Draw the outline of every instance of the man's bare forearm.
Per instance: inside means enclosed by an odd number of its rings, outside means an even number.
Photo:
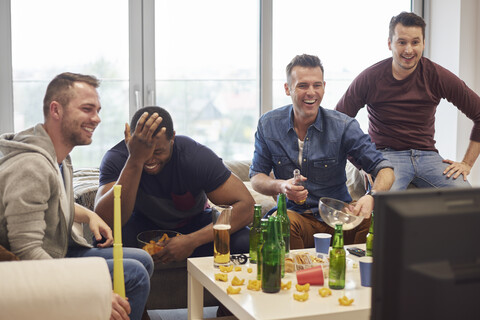
[[[373,185],[372,190],[377,191],[389,191],[394,182],[395,178],[395,177],[393,169],[389,168],[382,168],[378,173],[376,177]]]
[[[470,142],[464,157],[462,161],[463,162],[467,164],[471,167],[474,165],[480,153],[480,142],[470,140]]]
[[[282,189],[282,184],[284,180],[277,179],[273,179],[273,178],[263,173],[259,173],[251,177],[250,181],[254,190],[262,194],[266,195],[275,196],[281,193],[286,191]]]
[[[122,185],[121,198],[122,224],[123,225],[127,222],[131,215],[134,207],[143,168],[143,163],[140,164],[129,157],[126,162],[124,168],[123,168],[117,181],[113,183],[100,187],[96,199],[95,210],[106,223],[113,227],[113,212],[114,204],[113,185]]]

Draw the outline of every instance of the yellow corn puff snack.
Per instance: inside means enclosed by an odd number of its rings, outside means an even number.
[[[246,279],[241,279],[241,280],[236,276],[235,275],[231,282],[232,286],[240,286],[244,284],[245,280]]]
[[[233,271],[233,267],[235,266],[231,265],[229,266],[219,266],[220,271],[223,272],[227,273]]]
[[[220,281],[227,282],[228,280],[228,276],[227,274],[217,273],[215,275],[215,280]]]
[[[167,234],[165,232],[162,236],[157,242],[163,242],[167,240],[169,240],[169,238]]]
[[[226,290],[228,295],[229,294],[239,294],[241,290],[241,288],[240,287],[236,288],[234,288],[231,286],[229,286]]]
[[[249,290],[260,291],[261,287],[261,281],[259,280],[249,280],[248,282],[247,289]]]
[[[247,267],[247,272],[250,273],[254,272],[253,271],[253,270],[250,266],[248,269]]]
[[[299,294],[295,293],[293,295],[294,299],[301,302],[308,300],[309,296],[308,292],[304,292],[303,294]]]
[[[309,291],[310,285],[311,284],[307,283],[303,285],[297,284],[296,283],[296,287],[297,291],[301,292],[305,292]]]
[[[320,296],[325,297],[332,295],[332,291],[328,288],[326,287],[322,287],[324,288],[320,288],[318,291],[320,295]]]
[[[289,290],[291,287],[292,282],[290,281],[286,282],[288,283],[281,282],[281,290]]]
[[[349,306],[354,302],[354,298],[350,299],[348,297],[344,296],[338,299],[338,300],[340,304],[340,305],[345,306]]]
[[[236,271],[237,272],[242,270],[242,267],[240,266],[235,266],[234,271]]]

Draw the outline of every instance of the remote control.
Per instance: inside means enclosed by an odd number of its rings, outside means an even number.
[[[357,247],[353,247],[351,248],[347,248],[348,252],[356,256],[361,257],[365,256],[365,250],[361,249]]]

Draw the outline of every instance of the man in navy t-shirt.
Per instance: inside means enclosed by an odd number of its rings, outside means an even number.
[[[254,200],[242,182],[226,168],[221,159],[210,149],[185,136],[175,136],[172,120],[169,113],[161,107],[146,107],[137,111],[133,117],[130,126],[126,123],[125,138],[106,153],[100,167],[100,186],[97,193],[95,210],[108,224],[113,225],[113,186],[117,184],[122,185],[122,239],[125,246],[137,247],[137,233],[148,230],[161,229],[176,230],[184,236],[171,238],[163,250],[154,256],[155,261],[168,262],[182,260],[190,256],[198,256],[213,255],[213,232],[211,214],[207,198],[214,204],[224,204],[233,205],[232,218],[231,253],[244,253],[249,251],[249,238],[247,226],[252,220]]]

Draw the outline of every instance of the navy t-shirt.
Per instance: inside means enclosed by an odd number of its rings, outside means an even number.
[[[210,149],[185,136],[176,136],[170,161],[165,166],[158,174],[152,175],[142,172],[139,188],[133,213],[139,213],[147,217],[160,227],[167,229],[173,229],[179,227],[192,217],[204,211],[208,204],[206,194],[215,190],[219,187],[229,178],[231,173],[225,166],[222,160]],[[107,152],[102,160],[100,168],[100,186],[117,181],[129,154],[124,139]]]

